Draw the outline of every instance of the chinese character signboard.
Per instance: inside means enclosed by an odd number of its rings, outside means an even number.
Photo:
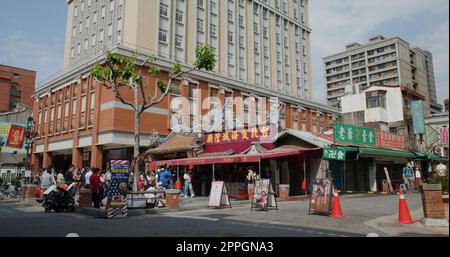
[[[336,142],[365,145],[376,145],[377,132],[373,129],[366,128],[355,126],[348,125],[340,123],[337,123],[335,129],[335,134]]]
[[[107,218],[127,217],[128,206],[127,202],[128,182],[129,177],[130,173],[130,162],[126,160],[111,160],[111,185],[108,191],[107,208]]]
[[[25,142],[26,134],[26,124],[4,122],[0,122],[0,140],[3,144],[1,151],[3,153],[11,153],[26,154],[26,146]]]
[[[404,149],[404,136],[398,134],[386,132],[384,131],[378,130],[377,133],[377,145],[381,147],[393,148],[400,149]]]
[[[227,151],[231,149],[236,153],[240,153],[249,148],[252,142],[259,141],[264,148],[271,149],[272,145],[273,131],[270,126],[263,126],[261,127],[257,127],[245,129],[213,133],[206,134],[204,138],[205,146],[205,153]]]
[[[440,140],[442,145],[448,145],[449,143],[449,128],[441,128],[439,132],[440,134]]]
[[[322,158],[325,159],[332,160],[345,161],[346,159],[346,152],[344,149],[332,148],[324,148],[323,150],[323,154]]]
[[[417,101],[413,101],[411,104],[411,111],[413,120],[413,124],[414,134],[418,135],[419,134],[425,134],[426,130],[425,129],[424,110],[423,106],[423,102],[424,101],[421,100]]]

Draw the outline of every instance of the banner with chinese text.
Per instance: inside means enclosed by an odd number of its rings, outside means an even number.
[[[373,129],[366,128],[338,123],[336,123],[335,130],[335,134],[336,142],[364,145],[376,145],[377,132]]]
[[[16,123],[4,122],[0,122],[0,142],[4,144],[1,148],[1,153],[9,153],[26,154],[26,146],[25,142],[26,134],[26,124]]]
[[[405,144],[404,136],[397,134],[378,130],[377,133],[377,145],[381,147],[394,148],[399,149],[403,149],[405,148]]]
[[[425,134],[426,132],[425,126],[424,111],[423,103],[422,99],[417,101],[412,101],[411,106],[411,112],[413,120],[413,124],[414,134],[416,135],[421,134]]]
[[[440,134],[440,140],[442,145],[448,145],[449,143],[449,128],[441,128],[439,132]]]
[[[272,139],[274,136],[273,134],[274,130],[269,126],[258,127],[238,130],[219,132],[206,134],[204,137],[205,147],[205,153],[218,152],[232,150],[236,153],[240,153],[249,148],[252,142],[260,142],[263,147],[269,150],[272,149]]]
[[[127,204],[128,182],[129,177],[130,173],[130,162],[127,160],[110,160],[111,168],[111,185],[107,193],[108,196],[107,201],[107,218],[127,217],[128,206]]]
[[[324,148],[323,150],[323,154],[322,158],[328,160],[332,160],[345,161],[346,159],[346,150],[337,148]]]

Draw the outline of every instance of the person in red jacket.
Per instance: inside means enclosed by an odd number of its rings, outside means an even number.
[[[100,176],[98,175],[99,171],[99,169],[97,168],[93,168],[92,170],[92,174],[90,177],[90,188],[92,195],[92,200],[94,203],[94,208],[100,208],[100,196],[99,192],[100,186]]]

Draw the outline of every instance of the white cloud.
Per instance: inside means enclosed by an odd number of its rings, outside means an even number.
[[[345,50],[345,45],[352,42],[358,42],[362,43],[367,42],[368,37],[377,35],[384,31],[389,30],[389,25],[397,29],[394,22],[399,21],[416,22],[426,18],[420,15],[424,13],[432,13],[438,15],[445,14],[448,18],[448,0],[379,0],[375,1],[369,0],[312,0],[310,3],[310,18],[312,33],[312,39],[314,98],[321,100],[325,100],[325,87],[323,75],[323,58],[327,56],[341,52]],[[448,21],[446,33],[441,26],[430,33],[440,40],[435,46],[429,48],[426,40],[418,40],[412,41],[418,36],[414,34],[404,39],[415,45],[417,41],[417,46],[430,49],[430,51],[439,50],[439,55],[445,55],[447,58],[447,71],[448,69]],[[445,67],[437,67],[445,62],[445,57],[440,57],[435,53],[435,69],[442,72]],[[395,36],[404,31],[392,31],[391,35],[385,36]],[[414,31],[414,28],[405,28],[405,30]],[[447,45],[446,50],[440,45]],[[448,73],[446,83],[448,86]]]
[[[47,42],[39,42],[33,41],[28,38],[22,33],[18,32],[0,39],[0,62],[4,64],[37,71],[37,79],[36,84],[42,80],[49,77],[62,69],[63,55],[63,45],[58,41],[46,38]]]

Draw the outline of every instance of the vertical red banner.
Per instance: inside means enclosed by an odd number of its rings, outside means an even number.
[[[19,126],[15,125],[11,125],[10,131],[8,137],[6,144],[6,146],[13,148],[22,149],[25,140],[26,132],[26,128],[24,127]]]

